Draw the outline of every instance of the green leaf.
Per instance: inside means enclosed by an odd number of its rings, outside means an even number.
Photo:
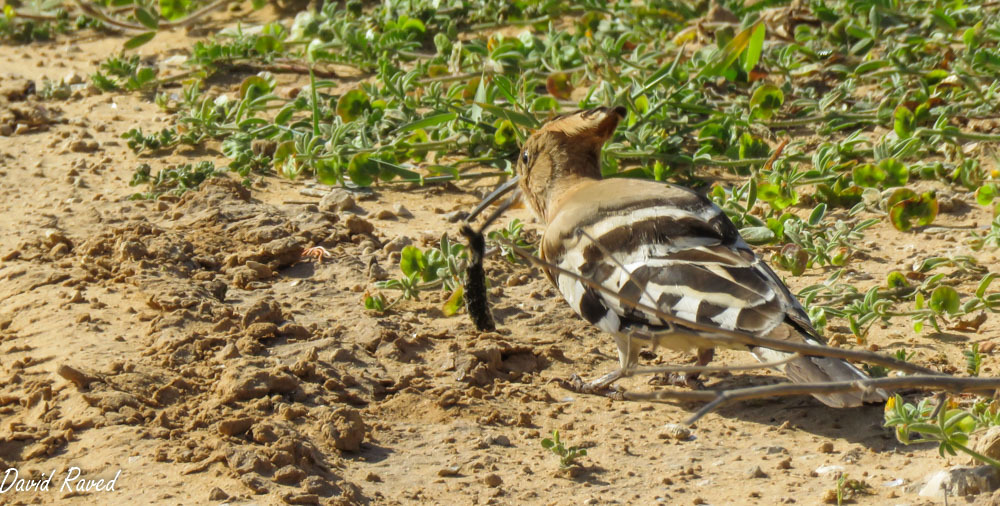
[[[998,275],[994,273],[988,273],[980,282],[975,293],[976,297],[982,299],[985,295],[988,288],[992,282]]]
[[[369,110],[371,106],[368,95],[361,89],[354,89],[341,96],[338,100],[336,108],[336,112],[344,122],[349,122],[353,121],[362,115],[365,111]]]
[[[518,139],[516,128],[509,120],[501,120],[503,119],[495,121],[494,125],[496,129],[494,133],[494,142],[497,148],[503,150],[507,150],[516,148]]]
[[[909,286],[904,274],[899,271],[894,270],[889,273],[887,277],[887,287],[891,289],[896,288],[901,288]]]
[[[991,204],[997,195],[997,186],[993,183],[988,183],[981,186],[976,190],[975,195],[978,204],[985,206]]]
[[[147,43],[154,38],[157,32],[151,31],[138,35],[127,40],[123,45],[125,49],[134,49],[143,45]]]
[[[464,288],[460,284],[452,293],[443,306],[442,311],[446,316],[451,316],[457,313],[462,306],[464,298]]]
[[[891,208],[896,204],[904,200],[910,199],[916,197],[917,195],[914,191],[908,188],[899,188],[893,192],[890,196],[887,201],[887,208]]]
[[[295,109],[294,104],[288,104],[279,110],[278,114],[275,116],[274,123],[278,125],[283,125],[287,124],[292,115],[295,113]]]
[[[491,104],[477,101],[476,104],[484,110],[489,112],[499,118],[506,119],[517,125],[525,127],[529,129],[535,129],[540,125],[537,119],[532,116]]]
[[[267,55],[280,52],[283,50],[283,43],[275,37],[271,35],[263,35],[258,37],[254,45],[254,50],[261,55]]]
[[[413,246],[405,246],[401,252],[400,267],[401,271],[408,277],[412,277],[416,274],[422,274],[427,268],[427,261],[423,252],[419,249]]]
[[[893,116],[894,120],[893,127],[897,135],[901,138],[907,138],[911,136],[915,128],[916,124],[915,117],[912,111],[904,105],[899,105],[894,111]]]
[[[899,231],[908,231],[912,226],[911,222],[915,220],[919,226],[926,226],[933,222],[938,213],[938,203],[934,192],[926,192],[917,197],[912,190],[901,188],[890,196],[889,203],[889,215],[892,223]],[[914,195],[900,200],[899,196],[909,194]]]
[[[764,183],[759,185],[758,190],[758,198],[765,202],[771,202],[778,198],[780,194],[780,188],[777,184],[771,183]]]
[[[371,158],[371,153],[358,153],[353,156],[348,164],[348,174],[352,182],[363,187],[369,187],[374,182],[374,178],[378,176],[380,172],[380,168],[377,162]]]
[[[317,160],[315,165],[316,177],[320,183],[331,186],[342,182],[342,170],[339,165],[340,160],[328,159]]]
[[[869,164],[855,165],[852,171],[852,178],[854,183],[861,187],[868,187],[877,188],[886,178],[886,173],[879,167]]]
[[[252,75],[243,80],[240,87],[240,95],[241,100],[253,100],[268,93],[272,90],[270,82],[262,77],[257,75]]]
[[[181,18],[185,16],[189,13],[191,8],[190,4],[190,0],[159,0],[160,13],[163,18],[173,21]]]
[[[809,256],[808,252],[796,244],[785,244],[777,255],[777,264],[782,268],[791,272],[792,275],[797,276],[803,274],[808,265]]]
[[[970,50],[979,45],[979,33],[982,28],[983,21],[979,21],[977,24],[970,28],[966,29],[963,33],[962,37],[963,41]]]
[[[887,60],[873,60],[861,64],[856,67],[854,73],[857,76],[859,76],[878,69],[886,67],[891,65],[891,62]]]
[[[725,71],[737,60],[742,52],[748,47],[750,40],[758,26],[764,24],[762,19],[753,25],[743,30],[729,41],[721,50],[718,50],[710,57],[709,62],[699,73],[696,77],[707,77],[722,76]]]
[[[783,105],[784,97],[783,92],[777,86],[770,84],[765,84],[758,87],[752,95],[749,103],[752,110],[756,110],[761,117],[768,119]]]
[[[740,230],[740,234],[748,244],[758,245],[770,243],[776,239],[775,233],[772,230],[765,226],[758,226],[756,227],[747,227]]]
[[[156,30],[158,27],[158,18],[146,8],[139,7],[136,8],[134,13],[137,20],[142,25],[151,30]]]
[[[908,182],[909,176],[909,169],[901,162],[892,157],[879,162],[878,167],[885,175],[884,186],[888,188],[904,186]]]
[[[367,310],[382,312],[385,308],[385,298],[381,293],[376,296],[366,296],[364,300],[364,305]]]
[[[954,314],[958,312],[960,305],[960,297],[957,291],[952,287],[945,285],[941,285],[934,289],[928,304],[932,310],[939,314],[943,313]]]
[[[416,18],[412,18],[405,16],[401,16],[402,23],[400,25],[400,29],[406,32],[414,32],[422,34],[426,32],[426,27],[423,22]]]
[[[290,179],[297,177],[299,171],[297,159],[295,158],[296,150],[294,141],[285,141],[277,146],[273,158],[273,163],[275,170],[284,176]]]
[[[807,221],[812,226],[817,226],[826,213],[827,207],[826,203],[819,203],[810,214]]]
[[[559,109],[559,103],[553,96],[538,96],[532,103],[530,109],[533,112],[555,111]],[[637,115],[630,115],[630,119],[634,122],[637,118]]]
[[[407,124],[401,127],[397,131],[397,133],[403,133],[420,129],[424,129],[454,120],[458,117],[458,114],[454,112],[439,114],[421,119]]]
[[[765,23],[758,23],[754,28],[744,55],[743,66],[744,71],[749,74],[755,67],[759,61],[765,36]]]

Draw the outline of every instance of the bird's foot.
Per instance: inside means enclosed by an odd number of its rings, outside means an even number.
[[[590,382],[585,382],[579,375],[574,374],[567,380],[561,380],[560,384],[563,388],[576,393],[592,395],[599,395],[621,401],[624,397],[624,391],[611,384],[622,376],[620,371],[615,371]]]
[[[655,384],[669,386],[684,387],[696,390],[700,390],[705,388],[705,384],[698,374],[682,373],[672,373],[667,377],[660,380]]]

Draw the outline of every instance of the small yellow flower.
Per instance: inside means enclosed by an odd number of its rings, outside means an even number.
[[[884,410],[885,414],[890,412],[894,409],[895,403],[895,396],[891,396],[893,397],[889,397],[885,404]]]

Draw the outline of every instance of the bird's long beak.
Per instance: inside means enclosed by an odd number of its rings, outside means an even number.
[[[470,214],[466,220],[470,223],[489,206],[511,190],[515,190],[515,193],[509,201],[499,210],[500,212],[510,206],[520,193],[520,189],[517,189],[517,184],[520,176],[515,176],[508,181],[497,188],[482,200]],[[493,221],[499,213],[494,213],[488,222]],[[484,228],[490,224],[486,223]]]

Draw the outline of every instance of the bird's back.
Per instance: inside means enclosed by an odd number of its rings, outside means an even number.
[[[639,301],[681,318],[727,329],[766,335],[781,323],[790,311],[804,318],[804,312],[766,265],[760,262],[739,235],[736,228],[720,209],[702,196],[681,187],[648,181],[628,179],[610,179],[594,182],[571,195],[555,215],[544,233],[542,253],[547,260],[590,279],[620,294],[618,298],[600,293],[568,275],[550,274],[553,280],[573,307],[586,319],[614,333],[635,325],[665,325],[656,315],[633,309],[625,300]]]

